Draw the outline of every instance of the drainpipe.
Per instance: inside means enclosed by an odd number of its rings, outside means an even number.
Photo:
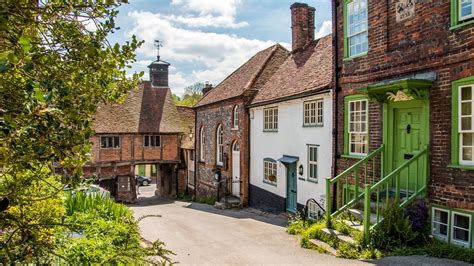
[[[193,108],[195,117],[194,126],[195,130],[194,131],[195,135],[194,133],[195,140],[194,141],[194,172],[194,194],[194,200],[196,200],[197,194],[197,182],[196,184],[197,167],[198,166],[197,161],[198,156],[196,155],[197,145],[198,133],[200,139],[200,133],[201,135],[200,128],[198,132],[197,125],[197,109]]]
[[[339,86],[338,73],[338,65],[339,61],[338,56],[339,53],[338,48],[338,22],[337,17],[338,13],[337,10],[340,4],[339,1],[333,1],[333,40],[334,64],[333,74],[334,88],[333,94],[334,100],[334,109],[333,113],[334,117],[333,136],[334,143],[333,166],[333,175],[336,176],[338,168],[337,166],[338,160],[338,127],[339,123],[338,114],[339,110],[338,97]],[[336,184],[334,184],[333,191],[334,191],[332,201],[332,206],[336,206],[336,200],[337,194]]]

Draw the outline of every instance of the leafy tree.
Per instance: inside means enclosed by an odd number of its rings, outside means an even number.
[[[179,105],[181,101],[180,97],[178,95],[174,94],[172,94],[172,98],[174,103],[177,105]]]
[[[118,29],[113,19],[118,15],[117,7],[127,0],[112,1],[24,0],[18,1],[0,1],[0,191],[0,199],[7,196],[11,206],[0,214],[0,264],[21,263],[50,263],[52,258],[60,256],[59,247],[63,246],[64,232],[70,226],[65,219],[63,189],[64,184],[77,185],[81,179],[81,167],[87,161],[90,147],[88,140],[93,134],[91,126],[98,104],[120,101],[128,91],[136,87],[142,72],[127,79],[125,70],[135,59],[135,50],[142,44],[134,38],[122,45],[109,43],[106,36]],[[58,173],[56,169],[66,169]],[[95,29],[89,31],[91,24]]]
[[[193,107],[202,97],[203,96],[202,92],[203,88],[204,90],[205,84],[201,82],[197,82],[185,88],[185,92],[182,98],[179,102],[176,103],[179,105]]]

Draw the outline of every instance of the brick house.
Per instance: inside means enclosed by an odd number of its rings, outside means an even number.
[[[336,38],[336,68],[338,72],[336,81],[335,110],[336,139],[334,144],[337,156],[334,165],[337,176],[327,182],[327,207],[329,220],[346,209],[352,210],[364,198],[363,214],[365,231],[380,221],[379,209],[390,200],[394,200],[401,208],[405,207],[419,197],[426,197],[430,203],[432,235],[439,239],[467,247],[474,247],[474,107],[474,3],[470,1],[453,0],[439,1],[414,1],[334,0],[333,5],[333,15]]]
[[[250,110],[250,157],[252,158],[250,166],[250,206],[273,212],[298,212],[308,203],[313,218],[317,216],[325,197],[325,177],[331,176],[333,151],[332,141],[333,115],[333,40],[331,34],[314,41],[314,23],[315,9],[305,4],[295,3],[291,5],[292,51],[274,74],[258,91],[248,106]]]
[[[99,106],[94,122],[95,135],[91,138],[92,146],[91,154],[93,159],[84,166],[85,176],[97,176],[100,185],[111,191],[112,195],[118,200],[133,202],[137,197],[135,177],[136,169],[145,166],[156,172],[156,194],[163,196],[175,196],[178,192],[178,171],[182,161],[182,150],[183,138],[188,132],[194,118],[183,115],[186,111],[181,110],[174,105],[171,92],[168,83],[168,69],[169,63],[159,60],[149,64],[151,81],[144,81],[140,83],[137,90],[130,91],[126,96],[124,102],[120,104],[111,104]]]
[[[255,93],[269,78],[288,55],[288,51],[279,45],[274,45],[256,54],[228,77],[214,88],[207,88],[203,97],[195,106],[196,118],[196,154],[195,169],[196,181],[195,185],[196,191],[196,197],[216,197],[219,201],[222,197],[226,199],[233,194],[234,201],[240,205],[247,205],[249,193],[248,189],[249,183],[248,173],[249,169],[249,115],[245,105],[251,100]]]

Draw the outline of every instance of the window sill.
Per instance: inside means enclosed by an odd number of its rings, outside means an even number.
[[[279,131],[277,130],[263,130],[263,132],[273,133],[277,133]]]
[[[345,154],[341,155],[342,158],[353,159],[362,159],[366,157],[366,155],[356,155]]]
[[[305,181],[307,180],[303,177],[298,177],[298,180]]]
[[[462,28],[469,25],[474,24],[474,19],[469,20],[464,22],[459,22],[459,23],[455,25],[450,27],[450,30],[455,30],[461,28]]]
[[[318,184],[318,180],[316,179],[309,179],[308,177],[307,181],[311,183]]]
[[[362,53],[357,55],[346,57],[343,59],[344,62],[349,61],[351,61],[358,58],[367,56],[368,53],[366,52],[364,53]]]
[[[451,168],[457,169],[468,170],[474,170],[474,165],[464,165],[454,164],[450,164],[446,167]]]
[[[322,127],[325,125],[321,124],[313,124],[315,125],[307,124],[305,125],[304,123],[302,126],[303,128],[308,127],[308,128],[315,127]]]
[[[119,147],[117,148],[99,148],[102,150],[118,150],[122,149]]]
[[[272,182],[264,180],[263,179],[263,183],[277,187],[277,183],[276,182]]]

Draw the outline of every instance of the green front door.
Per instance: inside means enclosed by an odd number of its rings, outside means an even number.
[[[391,153],[391,165],[388,169],[392,171],[414,156],[417,152],[421,151],[428,142],[428,125],[426,109],[423,105],[423,101],[412,101],[406,102],[394,103],[391,109],[393,125],[391,128],[393,138],[391,142],[389,153]],[[400,181],[401,197],[409,196],[414,193],[426,183],[426,162],[415,162],[407,169],[403,170],[400,174]]]
[[[296,212],[297,210],[297,186],[296,167],[296,163],[292,163],[290,164],[286,164],[287,172],[287,201],[286,199],[287,207],[287,211],[292,212]]]

